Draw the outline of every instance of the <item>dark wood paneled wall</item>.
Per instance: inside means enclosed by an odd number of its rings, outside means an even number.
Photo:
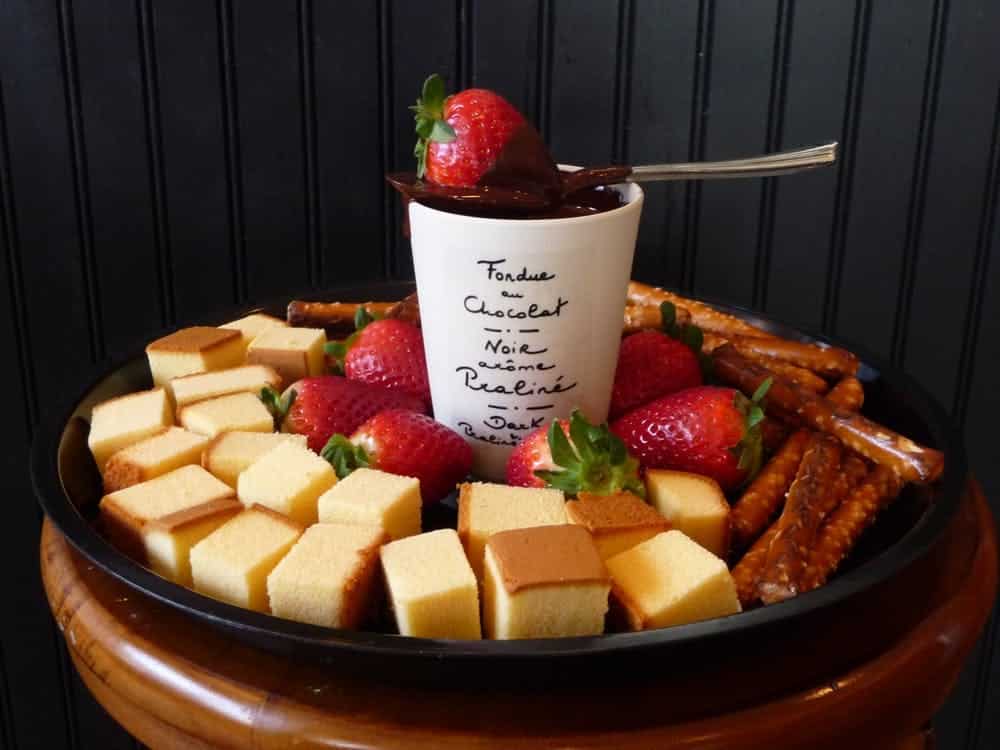
[[[129,748],[133,742],[96,707],[72,673],[40,593],[35,561],[39,519],[24,468],[32,431],[51,394],[74,382],[76,363],[95,363],[156,327],[218,306],[346,280],[408,277],[412,268],[396,205],[379,176],[411,162],[411,103],[425,74],[437,70],[454,86],[495,86],[539,124],[561,161],[583,163],[724,158],[839,138],[843,155],[838,168],[779,180],[651,186],[636,260],[636,276],[755,306],[798,325],[830,332],[889,356],[923,381],[965,427],[974,466],[995,503],[1000,503],[995,428],[1000,412],[1000,223],[997,219],[1000,175],[1000,5],[993,0],[754,0],[506,0],[444,0],[357,2],[216,0],[0,0],[0,345],[7,354],[0,378],[10,411],[0,463],[8,491],[1,558],[12,579],[0,633],[0,747]],[[985,748],[1000,745],[1000,691],[993,626],[939,720],[943,748]]]

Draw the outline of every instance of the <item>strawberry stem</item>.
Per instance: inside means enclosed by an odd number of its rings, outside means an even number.
[[[645,498],[645,487],[639,476],[639,462],[629,455],[623,441],[609,430],[607,423],[597,426],[590,424],[579,410],[573,410],[569,422],[569,438],[557,419],[552,422],[547,433],[548,443],[553,462],[559,468],[551,470],[537,470],[533,473],[551,486],[571,495],[584,491],[600,494],[613,494],[624,490]]]
[[[261,391],[259,395],[260,399],[271,414],[274,420],[275,429],[280,431],[283,423],[297,396],[297,391],[293,388],[283,395],[279,394],[275,389],[269,386],[265,386]]]
[[[733,449],[738,455],[738,467],[747,472],[745,483],[751,482],[761,468],[763,461],[763,444],[760,425],[766,417],[761,402],[772,385],[773,380],[769,377],[762,382],[750,399],[738,391],[734,398],[734,404],[737,409],[744,417],[744,434],[740,441]]]
[[[368,455],[363,447],[354,445],[348,438],[341,434],[334,434],[322,449],[320,454],[334,469],[338,479],[343,479],[357,469],[369,467],[371,462]]]

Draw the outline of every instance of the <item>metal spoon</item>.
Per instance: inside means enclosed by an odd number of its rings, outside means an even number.
[[[645,165],[635,166],[615,166],[587,168],[564,175],[564,193],[570,193],[588,187],[625,181],[632,182],[648,182],[703,179],[725,179],[774,176],[812,169],[832,164],[836,161],[838,144],[833,142],[824,145],[747,158],[719,161]]]

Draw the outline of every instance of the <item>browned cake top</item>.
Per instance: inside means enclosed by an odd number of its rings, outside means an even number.
[[[146,351],[165,352],[179,352],[188,353],[205,351],[235,339],[243,339],[240,331],[236,329],[224,329],[206,326],[195,326],[182,329],[150,343],[147,347]]]
[[[566,506],[567,514],[574,523],[584,527],[594,534],[611,533],[642,528],[669,529],[670,525],[663,516],[633,493],[623,492],[612,495],[598,495],[581,491],[576,499],[568,502]]]
[[[147,524],[147,528],[169,532],[175,531],[193,523],[198,523],[218,515],[234,515],[244,509],[244,505],[233,496],[212,500],[197,506],[173,513],[161,518],[151,520]]]
[[[552,525],[499,532],[489,537],[487,547],[492,553],[505,589],[511,594],[528,587],[566,583],[606,582],[610,579],[589,532],[580,525]]]

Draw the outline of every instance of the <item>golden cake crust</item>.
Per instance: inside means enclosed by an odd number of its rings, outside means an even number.
[[[237,339],[242,339],[241,331],[234,329],[224,329],[206,326],[195,326],[182,329],[152,342],[146,348],[146,352],[177,352],[188,353],[208,351]]]
[[[642,529],[658,529],[664,531],[670,528],[669,522],[660,514],[636,495],[626,492],[622,492],[611,495],[598,495],[580,491],[575,500],[568,501],[566,505],[567,514],[573,523],[582,526],[595,535]]]
[[[486,544],[493,554],[505,589],[511,594],[528,587],[558,584],[594,582],[607,583],[611,579],[588,531],[583,526],[566,524],[536,527],[499,532],[490,536]]]
[[[244,509],[243,504],[236,499],[234,493],[231,497],[212,500],[201,505],[190,508],[147,522],[146,527],[148,529],[169,532],[180,529],[189,524],[200,522],[217,515],[226,514],[234,515]]]

